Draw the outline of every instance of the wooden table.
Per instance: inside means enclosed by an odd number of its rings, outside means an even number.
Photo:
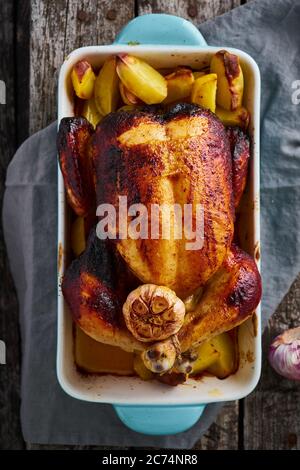
[[[184,17],[197,25],[209,18],[219,15],[245,2],[237,0],[125,0],[112,2],[107,0],[0,0],[0,79],[5,81],[7,90],[7,104],[0,107],[0,157],[1,180],[0,196],[2,201],[6,168],[16,149],[27,136],[40,129],[56,118],[56,95],[58,71],[67,53],[80,46],[111,43],[118,31],[134,16],[154,12],[162,12],[174,14]],[[295,383],[280,378],[273,372],[264,359],[262,377],[256,391],[243,401],[226,404],[215,422],[197,444],[196,449],[300,449],[300,386]],[[19,416],[20,396],[20,340],[18,328],[18,306],[6,256],[2,232],[0,228],[0,304],[1,308],[0,325],[0,336],[7,344],[7,366],[0,365],[0,448],[19,449],[56,448],[25,443],[22,438]],[[300,275],[275,313],[264,336],[264,351],[266,351],[271,338],[279,331],[291,325],[296,325],[300,309]]]

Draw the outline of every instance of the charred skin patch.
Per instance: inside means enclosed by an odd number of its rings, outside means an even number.
[[[62,284],[62,291],[71,311],[71,313],[75,321],[80,322],[81,317],[87,315],[99,317],[106,323],[112,326],[123,326],[122,305],[125,300],[128,293],[136,284],[136,280],[128,272],[121,258],[115,252],[113,248],[108,242],[97,238],[95,228],[90,234],[86,250],[76,259],[72,262],[66,271]]]
[[[186,314],[186,321],[178,335],[182,345],[186,348],[196,340],[201,341],[232,328],[251,315],[261,297],[261,280],[253,259],[237,247],[231,246],[233,229],[234,211],[232,182],[239,188],[238,179],[243,172],[247,161],[247,137],[237,129],[226,130],[222,124],[211,112],[200,107],[185,103],[171,106],[166,110],[159,106],[143,106],[139,111],[112,113],[102,120],[95,132],[84,118],[69,118],[62,120],[58,137],[58,146],[61,165],[70,202],[77,214],[83,215],[92,202],[85,192],[88,185],[96,189],[98,204],[102,202],[116,204],[118,195],[127,195],[129,204],[140,202],[144,204],[159,203],[164,193],[154,184],[170,165],[169,159],[165,159],[165,155],[172,157],[174,162],[178,162],[176,151],[182,156],[182,166],[167,176],[175,198],[179,197],[181,203],[193,202],[204,179],[201,201],[210,211],[205,211],[205,244],[201,253],[191,252],[191,257],[186,262],[187,269],[178,279],[178,285],[189,284],[192,280],[186,277],[200,270],[200,274],[193,279],[198,286],[206,281],[201,278],[201,272],[209,269],[208,280],[196,311]],[[98,341],[122,347],[128,350],[141,350],[141,344],[132,337],[125,326],[121,308],[129,292],[142,283],[133,274],[112,243],[99,240],[93,230],[89,238],[86,251],[68,267],[62,283],[62,291],[76,323],[89,335]],[[164,142],[132,145],[129,149],[119,143],[118,136],[146,122],[165,126],[183,119],[188,119],[199,118],[199,124],[205,121],[208,125],[201,139],[199,135],[191,136],[187,144],[183,138],[180,144],[169,139],[168,147],[164,149]],[[170,268],[170,254],[165,246],[161,251],[160,263],[155,259],[158,243],[154,249],[144,240],[136,240],[136,246],[142,263],[157,266],[154,275]],[[184,382],[187,375],[172,372],[161,377],[161,381],[173,385]],[[215,221],[221,217],[222,245],[225,249],[222,260],[218,259],[220,240]],[[180,251],[178,273],[183,264],[184,252]],[[187,185],[179,186],[185,177]],[[88,167],[88,174],[83,173]]]

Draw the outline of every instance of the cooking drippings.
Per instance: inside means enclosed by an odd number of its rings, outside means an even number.
[[[75,332],[75,351],[75,363],[81,371],[89,373],[107,373],[119,375],[134,375],[133,361],[134,355],[117,347],[104,344],[96,341],[84,333],[80,328],[76,327]]]

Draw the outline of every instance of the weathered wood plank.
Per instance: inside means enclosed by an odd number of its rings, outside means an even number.
[[[209,19],[222,14],[241,4],[241,0],[188,0],[190,1],[182,0],[138,0],[138,15],[153,13],[166,13],[180,16],[191,21],[197,25]]]
[[[2,223],[0,229],[0,270],[1,274],[0,291],[0,339],[6,343],[6,365],[0,365],[0,449],[22,449],[24,445],[21,434],[19,414],[20,402],[20,342],[18,324],[18,309],[16,296],[9,269],[3,237]],[[0,3],[0,19],[1,23],[0,34],[0,79],[6,83],[6,104],[0,104],[0,208],[2,206],[6,169],[8,164],[14,153],[17,139],[15,112],[16,108],[15,95],[15,65],[14,58],[15,30],[14,23],[16,3],[12,0]]]
[[[238,417],[239,415],[239,406],[237,401],[235,402],[226,403],[220,412],[215,422],[210,427],[208,430],[197,443],[194,447],[194,449],[203,450],[234,450],[238,449],[239,423]]]
[[[114,4],[107,0],[78,0],[74,1],[62,0],[54,2],[50,0],[31,0],[31,39],[30,48],[31,52],[30,71],[31,75],[30,82],[30,131],[34,132],[56,119],[57,107],[57,82],[59,70],[66,55],[76,48],[84,45],[109,44],[123,25],[129,21],[134,15],[134,0],[120,1]]]
[[[29,46],[30,24],[30,0],[14,0],[15,8],[15,65],[16,63],[15,80],[16,113],[16,143],[18,147],[28,136],[29,132],[29,81],[30,77],[29,68]]]
[[[299,325],[300,297],[300,274],[273,316],[265,333],[263,340],[263,366],[261,379],[257,390],[244,400],[244,445],[245,449],[300,449],[300,383],[295,382],[284,379],[274,372],[268,363],[267,358],[267,353],[269,345],[273,338],[285,329]]]

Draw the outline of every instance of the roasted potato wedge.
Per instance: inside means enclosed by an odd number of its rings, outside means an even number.
[[[104,116],[116,110],[119,98],[119,80],[118,75],[116,71],[116,57],[111,57],[105,61],[96,79],[95,84],[95,89],[94,93],[95,103],[97,108],[100,115]]]
[[[194,83],[192,88],[191,99],[192,103],[197,104],[209,109],[213,112],[215,112],[216,104],[217,82],[217,76],[215,73],[207,74],[196,79]]]
[[[215,112],[216,114],[226,127],[227,126],[237,126],[245,130],[248,128],[249,123],[250,115],[247,109],[243,107],[240,107],[233,111],[229,111],[217,106]]]
[[[71,78],[74,90],[77,96],[82,99],[90,99],[93,95],[95,79],[96,79],[94,72],[89,62],[85,61],[78,61],[74,66],[71,73]]]
[[[117,61],[117,72],[120,79],[126,88],[134,95],[147,104],[161,103],[167,97],[167,82],[163,76],[146,62],[138,58],[125,54],[119,54]]]
[[[214,346],[210,341],[202,343],[197,350],[198,356],[197,360],[193,363],[193,367],[191,375],[195,375],[200,373],[206,370],[219,359],[220,353]]]
[[[211,73],[216,73],[218,78],[217,95],[217,105],[229,111],[233,111],[242,106],[244,83],[243,73],[240,65],[238,56],[230,53],[224,50],[220,50],[211,58],[210,69]]]
[[[194,82],[194,76],[192,71],[187,68],[181,67],[174,72],[164,77],[166,78],[167,84],[167,96],[164,101],[165,104],[171,103],[177,101],[187,98],[191,94],[192,86]]]
[[[127,89],[121,81],[120,82],[119,84],[120,94],[123,101],[126,105],[134,105],[141,104],[141,100]]]
[[[238,364],[237,349],[236,351],[237,344],[234,340],[229,333],[223,333],[216,336],[209,341],[210,345],[219,353],[219,356],[215,362],[210,365],[207,369],[208,372],[221,379],[223,379],[236,372]]]
[[[83,110],[82,112],[82,116],[86,118],[93,126],[95,128],[100,121],[101,121],[102,117],[98,110],[96,106],[94,97],[93,97],[84,102]]]

